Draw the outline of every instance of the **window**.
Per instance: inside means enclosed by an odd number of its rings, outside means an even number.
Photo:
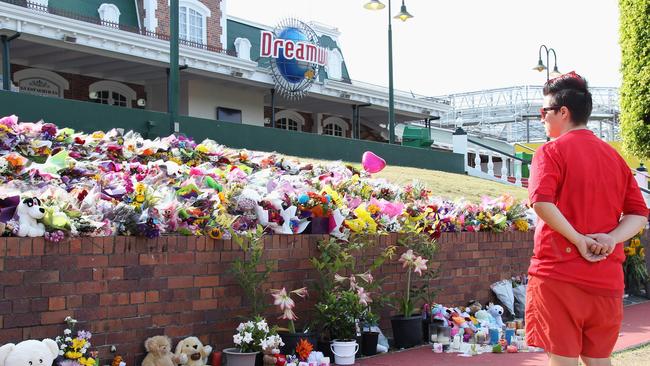
[[[198,0],[179,0],[179,39],[199,44],[207,44],[207,32],[206,19],[212,16],[209,8]]]
[[[241,110],[234,109],[222,107],[217,107],[217,120],[221,121],[238,123],[242,123],[242,114]]]
[[[111,105],[118,106],[127,107],[127,98],[119,93],[106,90],[96,92],[98,97],[95,100],[96,103]]]
[[[128,86],[118,82],[104,80],[91,84],[89,87],[90,98],[97,103],[130,108],[137,96],[136,92]]]
[[[286,118],[281,118],[276,121],[276,127],[282,129],[290,130],[294,131],[298,131],[298,122],[292,119],[288,118],[284,117]]]
[[[323,134],[328,135],[330,135],[339,137],[343,137],[343,128],[340,126],[336,124],[330,123],[325,126],[323,130]]]

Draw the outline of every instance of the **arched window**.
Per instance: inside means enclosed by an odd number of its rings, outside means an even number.
[[[343,137],[343,128],[336,124],[330,123],[325,126],[323,130],[323,134],[328,135],[340,137]]]
[[[64,96],[64,91],[69,89],[69,82],[61,76],[51,71],[32,68],[20,70],[14,73],[14,81],[18,84],[20,91],[25,93],[63,98]]]
[[[347,122],[341,118],[333,116],[331,116],[322,121],[323,130],[322,128],[322,134],[340,137],[345,137],[349,128]]]
[[[298,131],[298,122],[290,118],[281,118],[276,121],[276,128],[285,129],[287,130]]]
[[[93,100],[97,103],[118,106],[126,107],[130,108],[132,106],[132,102],[136,99],[136,92],[125,84],[112,81],[100,81],[90,85],[89,90],[89,94]]]
[[[179,0],[179,38],[183,40],[200,44],[207,44],[207,30],[206,21],[208,17],[211,17],[211,12],[207,6],[206,6],[198,0]]]
[[[295,131],[302,131],[302,127],[305,122],[304,117],[299,113],[295,111],[289,110],[284,110],[279,112],[275,115],[276,121],[276,127],[278,128]]]

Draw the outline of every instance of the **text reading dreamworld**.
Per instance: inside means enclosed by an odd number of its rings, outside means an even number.
[[[274,33],[267,31],[261,31],[261,57],[269,57],[278,58],[281,51],[284,58],[289,60],[293,59],[323,66],[327,65],[327,49],[307,42],[300,41],[296,42],[292,40],[275,38]]]

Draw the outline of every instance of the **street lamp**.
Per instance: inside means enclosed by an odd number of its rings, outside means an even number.
[[[539,57],[537,66],[532,69],[541,72],[546,70],[547,74],[547,82],[550,78],[550,76],[557,77],[561,75],[558,69],[557,64],[557,58],[555,50],[553,48],[549,48],[545,45],[541,45],[539,49]],[[550,63],[549,56],[552,51],[554,58],[554,67],[553,71],[549,74],[549,68],[546,66],[547,64],[550,68]],[[546,65],[542,61],[542,49],[544,49],[546,53]]]
[[[389,131],[389,143],[394,145],[395,139],[395,124],[394,101],[393,76],[392,38],[392,26],[391,7],[391,0],[388,0],[388,42],[389,92],[389,119],[388,123]],[[386,7],[380,0],[371,0],[363,6],[364,8],[370,10],[380,10]],[[404,21],[413,17],[407,10],[403,0],[400,11],[394,18]]]

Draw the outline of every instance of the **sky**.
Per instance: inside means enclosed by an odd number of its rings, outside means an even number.
[[[405,22],[392,19],[393,45],[394,84],[397,89],[430,96],[520,85],[542,85],[546,80],[546,72],[531,70],[538,62],[539,48],[543,44],[556,51],[558,68],[562,72],[575,71],[587,78],[591,86],[620,87],[620,48],[618,44],[618,0],[405,0],[406,8],[415,17]],[[227,14],[271,26],[288,17],[294,17],[306,22],[315,21],[335,27],[341,32],[339,42],[351,79],[384,86],[388,85],[388,0],[381,0],[387,7],[379,11],[370,11],[363,8],[366,0],[227,0]],[[400,11],[401,1],[392,1],[393,16]],[[542,51],[542,58],[546,64],[546,52]],[[551,52],[551,71],[555,60]]]

